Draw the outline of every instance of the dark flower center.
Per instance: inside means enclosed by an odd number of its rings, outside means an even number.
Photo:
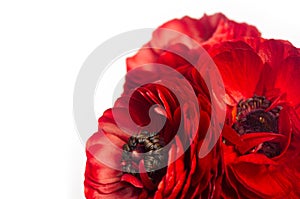
[[[231,127],[240,135],[249,134],[247,133],[264,132],[278,133],[278,119],[280,111],[283,107],[278,106],[270,110],[266,110],[271,106],[271,101],[270,101],[264,97],[260,96],[255,96],[244,101],[242,100],[238,103],[237,107],[237,111],[236,122]],[[270,158],[280,155],[281,150],[280,144],[275,142],[265,142],[251,150],[263,154]]]
[[[150,133],[145,131],[137,135],[130,137],[127,144],[123,145],[123,150],[121,163],[123,172],[131,174],[139,178],[139,164],[142,159],[144,160],[144,166],[150,180],[154,183],[158,183],[161,179],[165,172],[165,168],[162,168],[166,161],[167,161],[167,157],[163,147],[165,144],[163,140],[158,133]]]

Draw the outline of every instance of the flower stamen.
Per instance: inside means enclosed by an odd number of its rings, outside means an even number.
[[[165,169],[161,169],[163,164],[167,161],[165,153],[163,151],[163,147],[165,144],[163,140],[158,133],[150,133],[145,131],[141,133],[130,137],[127,144],[123,145],[123,151],[121,163],[122,167],[124,173],[128,173],[133,175],[139,177],[138,173],[139,171],[139,163],[143,158],[144,162],[144,166],[149,178],[156,184],[161,178]]]
[[[237,108],[236,122],[231,127],[240,135],[251,133],[262,132],[278,133],[278,120],[280,111],[283,107],[278,106],[270,110],[266,110],[271,106],[271,101],[262,96],[255,96],[244,101],[242,100],[238,103]],[[276,142],[264,142],[250,151],[251,153],[253,152],[265,154],[267,157],[271,158],[279,155],[281,151],[280,144]]]

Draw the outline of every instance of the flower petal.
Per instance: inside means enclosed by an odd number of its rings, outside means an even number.
[[[110,138],[105,138],[105,133],[96,133],[87,141],[87,159],[85,175],[85,194],[87,198],[97,198],[95,199],[105,198],[106,199],[119,198],[124,195],[127,198],[137,198],[139,192],[134,187],[129,184],[120,181],[122,173],[119,169],[113,169],[120,167],[120,162],[121,154],[115,147],[111,147],[112,143],[106,141]],[[110,166],[107,161],[104,163],[103,159],[109,159]],[[111,139],[115,139],[113,135],[111,135]]]
[[[275,85],[276,88],[279,88],[281,93],[286,93],[287,97],[287,100],[294,106],[298,106],[300,103],[300,94],[299,90],[300,80],[300,56],[298,57],[290,57],[285,60],[280,66],[281,70],[278,70],[277,75],[277,79]]]
[[[262,143],[269,141],[275,141],[280,143],[286,141],[286,136],[282,135],[282,134],[266,132],[258,132],[256,133],[251,133],[240,136],[241,141],[242,139],[243,144],[239,146],[236,147],[236,148],[241,154],[245,154],[247,152],[251,149],[257,146]]]
[[[234,164],[234,169],[232,169],[233,173],[241,184],[258,194],[265,197],[282,197],[286,196],[290,193],[291,189],[291,182],[284,175],[273,168],[265,165],[257,165],[245,163]]]
[[[230,51],[223,52],[217,55],[213,58],[220,72],[223,79],[225,85],[226,93],[236,100],[236,102],[240,101],[241,99],[248,98],[252,97],[260,77],[261,72],[263,68],[263,64],[260,58],[256,53],[251,50],[244,50],[232,48]]]

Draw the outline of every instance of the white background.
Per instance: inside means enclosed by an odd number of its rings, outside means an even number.
[[[279,38],[289,40],[296,46],[300,47],[299,8],[297,1],[259,1],[207,0],[203,1],[189,0],[161,0],[143,1],[139,0],[119,1],[31,1],[12,1],[0,2],[0,131],[1,135],[0,142],[0,198],[7,199],[11,198],[76,199],[83,198],[83,177],[85,162],[84,148],[80,141],[73,121],[72,108],[72,98],[75,80],[82,64],[89,54],[104,41],[117,34],[134,29],[141,28],[156,27],[169,20],[187,15],[197,18],[201,17],[203,13],[212,14],[216,12],[222,12],[230,18],[240,22],[246,22],[257,26],[265,38]],[[107,105],[103,103],[96,105],[96,112],[98,118]]]

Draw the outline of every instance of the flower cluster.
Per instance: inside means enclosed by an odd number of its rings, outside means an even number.
[[[287,41],[262,38],[260,33],[254,26],[235,22],[218,13],[210,16],[205,15],[198,20],[187,17],[172,20],[164,24],[154,31],[152,39],[139,50],[136,55],[127,59],[127,74],[123,93],[111,109],[108,109],[98,121],[98,131],[90,137],[86,145],[87,159],[85,177],[85,194],[88,199],[109,198],[285,198],[300,198],[300,192],[300,123],[300,93],[297,88],[300,84],[300,50]],[[205,156],[198,155],[204,147],[208,150]],[[216,65],[216,71],[211,68]],[[219,73],[221,81],[217,78]]]

